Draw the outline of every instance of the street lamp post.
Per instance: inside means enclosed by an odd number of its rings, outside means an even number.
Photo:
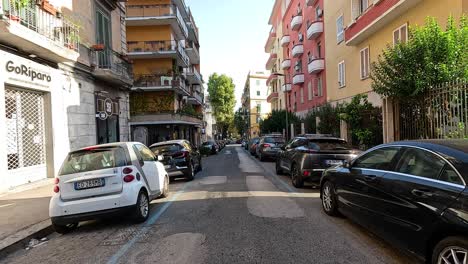
[[[287,141],[289,139],[288,134],[289,136],[288,129],[288,111],[289,113],[288,106],[288,99],[287,92],[289,91],[284,91],[286,92],[285,101],[286,110],[285,121],[286,121],[285,136]],[[285,74],[277,73],[273,73],[273,75],[280,76],[284,77],[284,84],[286,84],[286,76]]]

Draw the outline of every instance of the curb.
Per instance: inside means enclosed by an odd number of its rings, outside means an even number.
[[[3,239],[0,243],[0,261],[8,255],[20,249],[24,249],[27,245],[29,240],[33,238],[37,238],[39,239],[47,236],[55,232],[52,226],[50,219],[47,219],[19,231]]]

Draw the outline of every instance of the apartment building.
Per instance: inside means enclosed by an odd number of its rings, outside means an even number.
[[[204,142],[215,139],[215,132],[216,120],[214,116],[213,109],[211,103],[209,95],[205,96],[204,105],[204,116],[203,114],[204,120],[203,143]]]
[[[325,0],[325,29],[327,81],[327,100],[335,104],[341,102],[348,101],[357,94],[368,94],[369,101],[376,106],[383,107],[384,129],[384,142],[393,141],[392,112],[391,106],[372,91],[370,75],[371,63],[377,60],[378,56],[387,46],[402,41],[407,41],[409,35],[408,30],[411,26],[424,24],[426,17],[435,17],[444,28],[448,17],[452,15],[458,20],[462,14],[468,12],[468,0],[453,0],[449,1],[429,0]]]
[[[284,95],[285,108],[303,117],[312,109],[326,103],[325,47],[323,13],[323,0],[277,0],[274,5],[270,22],[272,29],[269,36],[266,48],[270,48],[270,57],[267,63],[267,69],[271,68],[273,73],[279,68],[282,72],[279,74],[272,74],[269,82],[272,98],[276,96],[275,92],[281,87],[281,90]],[[276,38],[276,42],[270,45],[270,39]]]
[[[271,112],[271,104],[267,102],[268,92],[267,85],[267,81],[270,76],[270,72],[260,71],[255,71],[253,70],[248,73],[242,96],[242,111],[248,115],[248,133],[250,137],[258,137],[260,134],[260,121],[266,118]]]
[[[133,62],[133,66],[135,79],[130,98],[131,108],[130,124],[132,140],[139,141],[148,145],[169,139],[186,139],[197,145],[201,142],[203,122],[203,80],[200,71],[200,62],[198,29],[189,8],[187,8],[183,0],[130,0],[126,2],[127,16],[126,21],[127,31],[128,56]]]
[[[94,144],[128,140],[128,109],[129,91],[132,84],[131,65],[126,61],[125,10],[124,5],[119,1],[103,0],[86,0],[80,1],[64,0],[23,1],[15,0],[0,0],[0,123],[5,125],[0,126],[0,166],[0,191],[20,185],[55,176],[64,158],[70,150]]]

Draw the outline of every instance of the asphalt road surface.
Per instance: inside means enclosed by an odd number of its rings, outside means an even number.
[[[150,218],[143,224],[135,225],[130,220],[120,219],[93,221],[82,224],[75,232],[65,235],[52,234],[47,243],[28,250],[20,250],[4,258],[1,263],[186,263],[368,263],[417,263],[416,259],[403,253],[344,218],[330,218],[322,212],[318,190],[311,185],[299,190],[292,187],[287,176],[275,176],[273,162],[260,163],[239,146],[234,145],[227,147],[217,155],[207,157],[203,159],[204,170],[196,175],[195,181],[177,180],[170,185],[171,191],[169,198],[153,201]]]

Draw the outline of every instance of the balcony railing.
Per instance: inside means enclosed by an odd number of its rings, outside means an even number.
[[[281,63],[281,67],[283,70],[288,69],[291,67],[291,61],[290,59],[286,59]]]
[[[291,29],[296,31],[299,30],[299,29],[302,25],[303,19],[302,15],[297,15],[293,17],[291,21]]]
[[[317,58],[319,59],[314,59],[309,62],[308,67],[308,72],[311,74],[319,73],[319,72],[323,71],[325,66],[324,59],[322,58]]]
[[[172,75],[166,74],[168,75],[156,74],[141,74],[139,75],[135,75],[135,79],[133,85],[134,89],[151,89],[160,90],[179,89],[188,95],[188,90],[184,80],[179,76]]]
[[[293,57],[299,57],[303,55],[304,49],[303,44],[297,44],[293,47],[292,52]]]
[[[303,84],[304,82],[304,74],[302,73],[296,73],[293,77],[293,84],[297,85],[298,84]]]
[[[280,43],[282,47],[284,47],[289,45],[290,41],[290,37],[289,35],[285,35],[281,38]]]
[[[42,10],[39,6],[34,4],[23,6],[19,0],[0,0],[3,1],[3,11],[7,20],[11,23],[18,23],[23,26],[38,33],[43,36],[61,46],[78,52],[79,42],[79,31],[78,26],[74,24],[70,21],[64,18],[60,18]]]
[[[292,87],[290,83],[286,83],[288,84],[283,84],[282,87],[282,91],[285,92],[291,91],[291,89]]]
[[[266,64],[266,68],[267,70],[271,70],[278,56],[277,57],[277,53],[270,53],[270,55]]]
[[[190,60],[188,56],[185,51],[184,47],[177,41],[173,40],[156,40],[152,41],[127,41],[128,53],[131,55],[135,55],[131,53],[140,53],[163,53],[161,54],[172,52],[178,52],[185,64],[189,64]]]
[[[193,41],[186,41],[186,45],[185,50],[189,57],[191,62],[194,64],[199,64],[200,62],[200,57],[199,52],[197,47]]]
[[[310,39],[308,40],[317,38],[322,32],[323,34],[323,21],[319,21],[321,20],[317,21],[316,21],[310,24],[307,29],[307,38]]]
[[[133,70],[130,63],[124,60],[122,55],[110,49],[106,49],[101,51],[92,51],[92,60],[95,67],[95,71],[98,75],[101,75],[100,72],[96,72],[97,71],[102,70],[108,72],[115,76],[109,77],[112,78],[118,77],[121,81],[132,84],[133,74]]]
[[[185,37],[189,36],[188,35],[188,28],[179,10],[175,5],[161,4],[160,5],[156,4],[157,5],[127,5],[127,19],[133,20],[140,18],[161,18],[174,17],[177,19],[178,23],[182,30]]]

